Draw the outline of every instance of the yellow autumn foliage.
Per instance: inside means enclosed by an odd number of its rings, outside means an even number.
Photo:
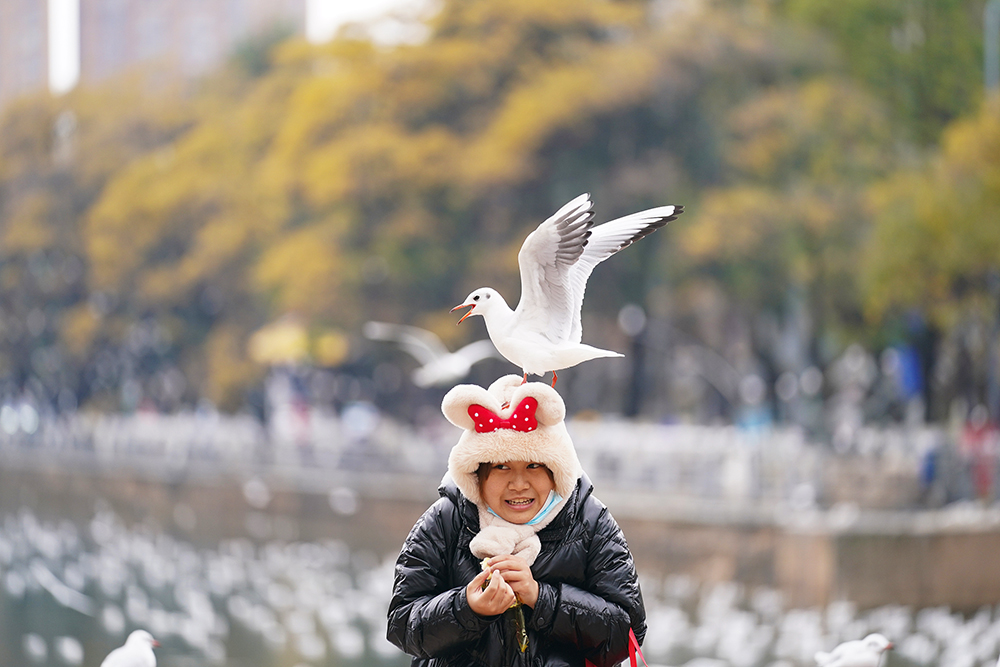
[[[871,188],[869,197],[874,216],[873,236],[866,250],[864,265],[868,313],[875,318],[897,308],[917,307],[926,309],[943,325],[951,324],[961,310],[989,298],[989,281],[1000,275],[1000,108],[1000,99],[995,98],[985,103],[978,115],[955,124],[945,132],[942,153],[920,169],[899,172]]]
[[[827,59],[829,47],[777,20],[775,3],[649,3],[630,0],[445,0],[424,43],[386,47],[344,34],[321,46],[291,38],[262,54],[265,69],[250,73],[233,64],[184,89],[168,83],[158,95],[128,81],[17,102],[0,120],[0,289],[55,304],[45,344],[64,345],[83,367],[99,354],[124,345],[135,322],[153,322],[167,332],[170,362],[193,372],[189,382],[230,406],[260,370],[247,346],[256,331],[292,312],[303,321],[306,354],[331,365],[352,358],[359,323],[375,314],[409,323],[427,323],[458,345],[470,329],[455,329],[446,311],[472,287],[490,283],[516,299],[518,248],[526,233],[570,197],[591,190],[603,219],[647,206],[683,203],[689,212],[647,244],[601,270],[603,295],[692,284],[749,297],[750,308],[774,304],[790,289],[803,289],[832,322],[859,304],[859,287],[868,286],[873,311],[904,302],[944,302],[959,282],[980,281],[999,252],[988,221],[997,219],[996,114],[959,124],[945,135],[943,158],[925,169],[887,177],[897,164],[895,127],[880,103]],[[857,285],[861,252],[874,218],[865,284]],[[618,308],[595,289],[587,307]],[[916,281],[903,280],[913,265],[928,269]]]

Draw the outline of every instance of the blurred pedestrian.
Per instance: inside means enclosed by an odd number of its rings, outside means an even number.
[[[972,409],[962,432],[961,444],[963,452],[968,459],[973,490],[977,499],[987,501],[992,499],[994,481],[993,477],[995,460],[997,453],[998,429],[989,419],[989,412],[985,405],[979,404]]]

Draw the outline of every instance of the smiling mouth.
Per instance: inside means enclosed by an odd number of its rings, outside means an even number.
[[[515,499],[505,501],[510,507],[517,509],[522,509],[527,507],[534,503],[534,499]]]

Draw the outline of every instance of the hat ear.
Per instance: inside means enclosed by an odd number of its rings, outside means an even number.
[[[513,397],[516,390],[525,384],[522,376],[511,374],[499,378],[490,385],[488,389],[489,393],[497,399],[502,404],[514,404]]]
[[[447,392],[442,402],[442,411],[449,422],[465,430],[471,430],[475,429],[475,424],[468,411],[469,405],[478,404],[496,413],[500,412],[501,406],[497,399],[480,386],[468,384],[466,385],[457,385]]]
[[[545,383],[532,382],[522,385],[514,390],[510,401],[512,405],[516,405],[527,396],[533,396],[538,402],[535,417],[540,424],[547,426],[555,425],[563,421],[565,417],[565,405],[562,399],[554,389]]]

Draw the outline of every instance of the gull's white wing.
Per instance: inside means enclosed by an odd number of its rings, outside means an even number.
[[[850,640],[842,643],[835,647],[830,653],[831,659],[837,659],[842,657],[862,650],[865,648],[862,640]]]
[[[582,340],[581,310],[587,282],[595,266],[636,241],[650,234],[678,217],[684,211],[682,206],[668,205],[642,211],[590,228],[589,238],[578,259],[569,270],[568,282],[571,295],[572,311],[571,329],[568,337],[571,342],[578,343]]]
[[[575,304],[571,268],[584,254],[593,223],[593,205],[589,194],[582,194],[566,204],[529,234],[522,245],[518,255],[521,283],[521,297],[515,312],[520,335],[541,336],[554,343],[564,342],[570,337],[573,327],[573,316],[580,308]]]
[[[100,667],[120,667],[123,663],[122,661],[126,659],[126,655],[124,655],[124,647],[119,647],[110,652],[102,662]]]
[[[417,386],[424,387],[447,384],[466,377],[474,364],[486,358],[493,357],[501,358],[491,340],[484,339],[472,343],[465,346],[454,353],[439,358],[415,370],[412,377]]]
[[[372,340],[395,342],[418,361],[422,364],[427,364],[450,353],[438,337],[432,332],[412,326],[392,324],[373,321],[368,321],[363,328],[363,332],[366,337]]]
[[[469,344],[456,351],[454,355],[460,357],[470,365],[491,357],[502,358],[494,345],[490,339],[483,339]]]
[[[123,646],[115,649],[107,656],[101,664],[101,667],[155,667],[155,657],[151,651],[138,651],[130,647]]]
[[[88,596],[79,592],[63,583],[46,567],[40,558],[34,558],[29,565],[29,569],[37,582],[53,596],[58,602],[83,614],[92,616],[94,612],[94,603]]]
[[[856,650],[834,657],[827,663],[828,667],[878,667],[881,661],[881,653],[876,651],[868,650]]]
[[[836,663],[844,659],[845,657],[863,650],[863,644],[861,640],[852,640],[841,643],[829,652],[817,652],[814,657],[818,665],[822,667]]]

